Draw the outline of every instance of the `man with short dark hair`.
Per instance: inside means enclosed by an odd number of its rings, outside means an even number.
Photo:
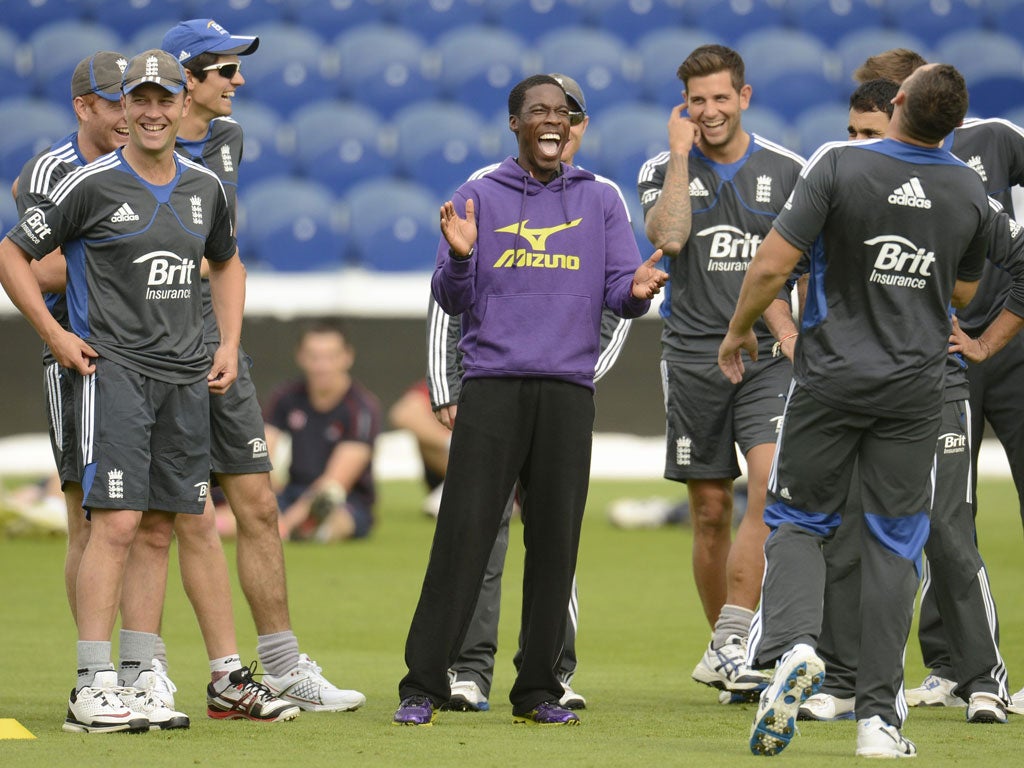
[[[898,700],[903,678],[902,656],[910,626],[928,523],[929,480],[939,428],[950,325],[947,306],[966,306],[976,291],[995,217],[978,176],[940,147],[947,134],[962,120],[967,106],[965,81],[952,66],[936,64],[917,70],[898,91],[888,140],[827,144],[812,157],[747,274],[719,356],[719,366],[731,382],[743,377],[742,349],[756,359],[758,349],[751,327],[790,275],[803,252],[822,237],[812,254],[808,297],[765,515],[771,533],[765,546],[766,568],[758,621],[752,633],[751,657],[760,666],[777,663],[772,683],[763,691],[748,743],[754,754],[775,755],[789,745],[800,705],[821,686],[826,668],[814,650],[821,627],[825,571],[822,543],[839,524],[856,459],[866,527],[861,556],[863,572],[860,607],[862,630],[856,701],[858,757],[906,757],[917,750],[899,731],[904,714]]]
[[[446,480],[425,578],[406,644],[407,674],[398,687],[401,701],[393,722],[404,725],[431,725],[437,708],[451,698],[448,668],[464,638],[509,493],[518,478],[525,488],[524,525],[523,658],[510,698],[515,722],[560,725],[578,725],[578,716],[558,703],[564,693],[555,671],[562,645],[589,479],[594,407],[593,394],[602,309],[605,305],[624,318],[641,316],[668,276],[656,268],[660,251],[643,263],[618,195],[587,172],[560,162],[571,125],[563,86],[549,75],[534,75],[518,83],[509,93],[509,127],[518,139],[518,157],[508,157],[496,171],[462,185],[440,211],[441,238],[431,293],[447,314],[462,314],[463,379]]]
[[[851,95],[849,102],[849,116],[848,135],[851,140],[885,138],[893,109],[892,101],[898,90],[898,84],[888,79],[874,79],[861,84]]]

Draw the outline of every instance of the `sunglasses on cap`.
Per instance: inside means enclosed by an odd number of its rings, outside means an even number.
[[[231,62],[229,63],[219,63],[208,66],[202,68],[202,71],[210,71],[217,70],[220,75],[226,79],[231,80],[239,70],[241,66],[241,62]]]
[[[569,111],[569,121],[571,126],[576,126],[582,123],[587,114],[581,111]]]

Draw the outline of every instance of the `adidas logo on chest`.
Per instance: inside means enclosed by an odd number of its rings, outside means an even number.
[[[125,201],[111,217],[110,221],[115,223],[139,221],[140,219],[139,215],[135,213],[129,204]]]
[[[889,204],[926,209],[931,209],[932,203],[925,193],[918,177],[913,177],[908,181],[897,188],[889,195],[888,200]]]
[[[708,197],[710,194],[709,190],[705,187],[700,178],[694,178],[689,185],[689,195],[692,197]]]

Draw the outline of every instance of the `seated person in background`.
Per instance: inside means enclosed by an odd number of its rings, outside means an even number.
[[[447,466],[451,431],[437,420],[432,408],[426,381],[420,380],[409,387],[402,396],[389,410],[388,420],[395,429],[408,430],[415,438],[424,469],[424,479],[430,491],[423,504],[423,512],[435,518],[437,514]]]
[[[381,428],[381,411],[378,399],[349,375],[356,355],[342,326],[334,322],[319,321],[304,329],[296,353],[296,362],[304,378],[282,386],[274,392],[264,413],[270,455],[274,455],[275,445],[283,433],[291,437],[291,457],[287,484],[279,494],[281,513],[280,529],[283,538],[329,542],[366,537],[372,528],[375,490],[372,472],[374,445]]]

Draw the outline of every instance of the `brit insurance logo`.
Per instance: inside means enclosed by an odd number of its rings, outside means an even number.
[[[494,230],[497,233],[512,233],[525,239],[530,246],[529,250],[525,248],[507,249],[500,255],[494,264],[494,268],[514,267],[579,270],[580,266],[579,256],[569,254],[548,252],[547,240],[554,235],[576,227],[583,221],[579,219],[549,227],[528,228],[528,219]]]
[[[266,440],[260,437],[256,437],[248,441],[248,443],[251,447],[253,459],[260,458],[264,458],[268,457],[268,446]]]
[[[889,203],[895,205],[925,209],[931,209],[932,203],[926,195],[918,177],[912,177],[909,181],[894,189],[887,199]]]
[[[935,253],[919,247],[905,237],[894,235],[883,235],[865,241],[865,245],[879,247],[869,279],[870,282],[890,286],[922,289],[927,286],[928,280],[932,275],[931,268],[935,261]]]
[[[710,243],[705,246],[702,240],[702,247],[707,247],[709,258],[706,271],[712,272],[721,271],[725,272],[746,271],[762,240],[760,235],[752,234],[730,225],[717,225],[697,232],[697,238],[710,238]]]
[[[967,446],[967,437],[964,433],[951,432],[938,435],[938,441],[942,447],[942,451],[944,455],[959,454],[965,453]]]
[[[148,265],[146,299],[151,300],[185,300],[192,298],[192,282],[196,263],[192,260],[186,260],[169,251],[154,251],[135,259],[133,263]]]
[[[205,502],[208,495],[209,485],[209,481],[202,481],[193,485],[197,490],[197,502]]]
[[[27,209],[21,222],[20,226],[23,232],[34,244],[38,244],[44,239],[51,235],[52,231],[48,224],[44,212],[38,207],[34,206]]]

